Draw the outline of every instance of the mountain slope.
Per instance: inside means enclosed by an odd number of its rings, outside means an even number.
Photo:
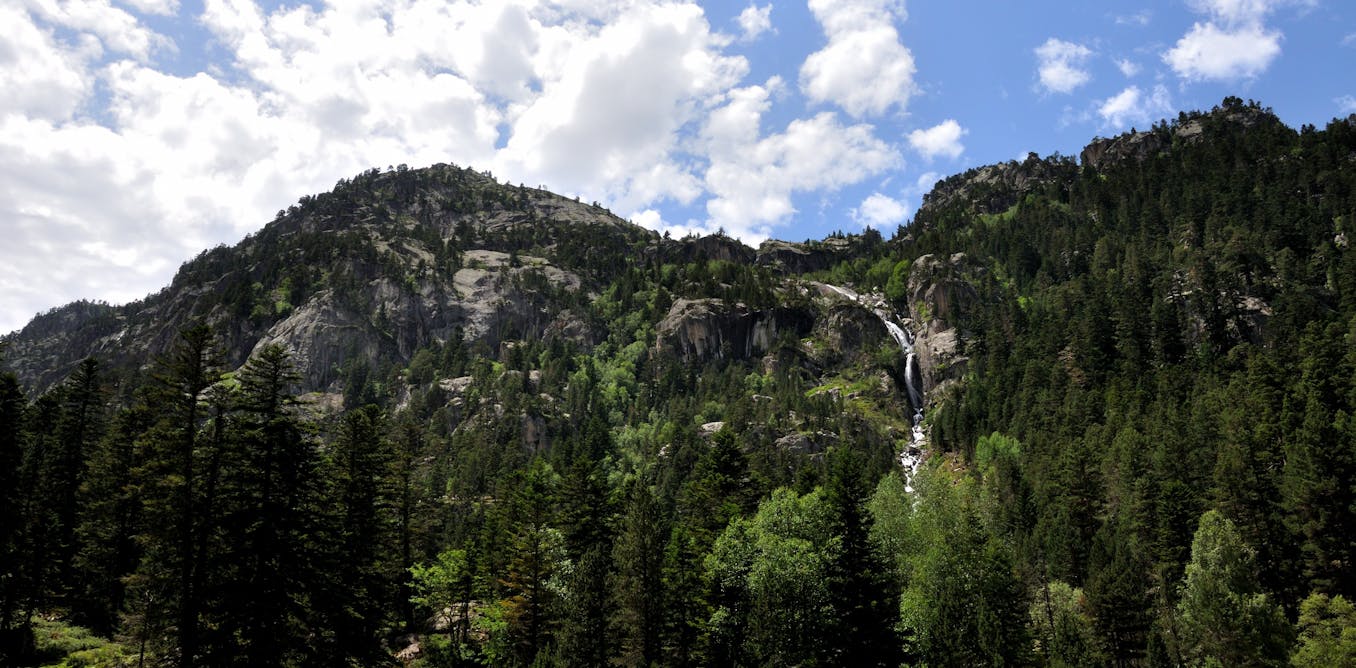
[[[1090,144],[1079,161],[1059,155],[983,167],[940,181],[907,229],[748,248],[726,237],[666,240],[579,203],[450,167],[367,173],[300,204],[236,247],[215,249],[187,264],[167,290],[126,308],[77,303],[38,318],[11,341],[5,356],[38,398],[30,403],[13,376],[0,386],[0,470],[25,528],[0,542],[10,563],[0,609],[34,609],[145,643],[156,657],[270,656],[285,664],[368,662],[393,656],[423,665],[746,664],[1120,665],[1342,663],[1356,660],[1337,640],[1356,624],[1348,605],[1356,592],[1356,262],[1356,117],[1293,131],[1263,108],[1230,97],[1218,108]],[[228,359],[200,374],[175,374],[188,342],[177,330],[206,319]],[[244,576],[267,582],[276,616],[238,594]],[[292,503],[260,503],[280,482],[295,483]],[[287,409],[301,392],[318,411]]]
[[[457,327],[493,347],[507,335],[540,334],[559,314],[559,304],[543,313],[544,292],[598,290],[637,247],[652,240],[653,235],[600,209],[540,190],[505,185],[474,171],[443,165],[418,170],[370,171],[339,183],[332,192],[303,198],[259,232],[231,247],[214,247],[183,266],[169,287],[141,301],[117,308],[82,302],[42,315],[9,339],[8,363],[31,385],[44,389],[62,378],[89,354],[133,369],[166,350],[179,329],[198,319],[217,326],[231,365],[238,366],[252,350],[267,342],[284,342],[299,356],[308,387],[323,388],[336,381],[344,360],[362,356],[380,367],[403,366],[419,346],[449,338]]]

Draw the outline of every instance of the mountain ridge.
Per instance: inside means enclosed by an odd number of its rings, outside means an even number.
[[[390,259],[405,273],[425,271],[420,267],[446,261],[458,248],[496,252],[544,251],[543,268],[556,270],[553,260],[569,265],[590,261],[579,235],[562,233],[563,226],[582,226],[583,236],[601,239],[605,230],[617,233],[606,247],[614,267],[632,256],[663,253],[670,259],[714,259],[754,263],[795,273],[826,270],[849,252],[842,238],[800,243],[771,239],[754,249],[731,237],[714,236],[674,242],[611,214],[597,205],[584,204],[539,188],[501,184],[491,174],[440,163],[426,168],[373,169],[337,183],[331,192],[303,196],[261,229],[232,246],[219,245],[184,263],[167,286],[144,298],[118,307],[82,300],[41,313],[22,328],[7,335],[11,365],[25,382],[39,389],[52,386],[86,356],[98,355],[123,363],[122,348],[139,349],[144,364],[171,344],[173,332],[194,318],[230,324],[224,332],[229,359],[237,366],[262,342],[277,340],[268,331],[281,323],[279,317],[313,298],[305,279],[283,286],[278,267],[249,266],[243,273],[258,281],[228,280],[241,269],[224,266],[258,257],[271,246],[292,256],[283,261],[309,264],[331,259],[305,254],[305,237],[321,234],[337,237],[325,246],[366,254],[360,259],[371,265]],[[973,215],[994,215],[1009,209],[1033,189],[1068,188],[1081,168],[1106,169],[1172,148],[1172,142],[1197,141],[1205,125],[1234,124],[1247,129],[1260,122],[1285,127],[1267,110],[1230,97],[1210,112],[1181,113],[1176,121],[1157,124],[1153,130],[1095,139],[1082,151],[1082,167],[1060,154],[983,166],[942,179],[924,197],[918,213],[921,219],[959,199]],[[435,311],[421,313],[390,341],[360,346],[370,356],[391,345],[404,363],[422,341],[445,340],[458,317]],[[419,287],[427,307],[450,308],[454,280]],[[309,311],[338,319],[331,325],[351,331],[371,328],[353,313],[339,314],[316,305]],[[380,311],[380,301],[398,299],[398,286],[384,285],[366,299],[372,312]],[[333,370],[307,374],[308,385],[320,386],[336,380]],[[210,293],[225,291],[229,315],[211,303]],[[149,318],[164,323],[152,331],[136,326]],[[472,263],[488,259],[496,265],[505,257],[472,255]],[[491,328],[481,317],[471,338]],[[344,267],[372,279],[371,268]],[[267,296],[274,296],[274,314],[267,313]],[[457,240],[467,233],[483,237],[478,241]],[[333,354],[318,362],[333,367]],[[909,228],[905,241],[922,230]],[[376,254],[362,248],[369,241]]]

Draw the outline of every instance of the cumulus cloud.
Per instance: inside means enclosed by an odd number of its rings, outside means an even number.
[[[35,312],[82,296],[124,302],[163,286],[178,263],[213,244],[234,242],[304,194],[328,190],[337,180],[374,166],[451,162],[492,171],[503,180],[536,184],[598,200],[654,228],[674,227],[660,213],[668,202],[704,208],[707,218],[685,223],[689,229],[725,229],[752,242],[794,215],[796,194],[836,190],[902,165],[898,149],[879,138],[873,125],[845,120],[839,113],[781,114],[777,128],[763,128],[762,120],[786,85],[779,79],[748,87],[749,64],[728,49],[733,39],[713,30],[700,7],[692,3],[394,0],[288,5],[264,10],[252,0],[205,0],[196,19],[226,56],[194,75],[177,75],[159,62],[176,54],[174,42],[152,29],[143,16],[176,12],[178,0],[21,0],[0,7],[6,37],[0,50],[0,209],[0,332],[16,328]],[[846,84],[811,75],[825,96],[844,94],[842,108],[862,112],[903,104],[912,85],[913,60],[877,67],[887,85],[849,94]],[[901,7],[861,2],[848,7],[819,6],[818,14],[832,40],[884,25],[896,50],[881,48],[876,58],[903,50],[889,21],[903,19]],[[744,32],[767,31],[770,4],[745,16]]]
[[[908,138],[910,145],[920,154],[930,160],[938,156],[944,156],[954,159],[960,156],[965,149],[959,139],[969,131],[962,128],[958,122],[953,119],[948,119],[930,128],[915,130],[909,133]]]
[[[1140,71],[1140,65],[1128,59],[1118,59],[1116,62],[1118,68],[1124,77],[1131,78],[1137,75]]]
[[[1052,37],[1034,50],[1038,61],[1038,74],[1041,87],[1047,92],[1068,93],[1091,80],[1091,75],[1083,66],[1093,52],[1085,46],[1057,39]]]
[[[835,103],[855,118],[882,114],[892,108],[904,111],[914,91],[915,64],[911,53],[900,41],[894,22],[907,18],[902,3],[896,0],[810,0],[809,7],[828,38],[828,45],[807,57],[800,70],[800,88],[813,101]]]
[[[1334,101],[1338,106],[1341,113],[1348,114],[1356,114],[1356,98],[1351,95],[1344,95],[1335,99]]]
[[[907,218],[909,211],[907,204],[901,201],[876,192],[869,196],[857,207],[851,213],[854,220],[864,227],[871,227],[881,230],[901,223]]]
[[[751,4],[739,14],[737,20],[742,30],[742,39],[749,41],[753,40],[772,29],[772,25],[770,15],[772,8],[771,4],[761,7]]]
[[[769,96],[783,84],[775,77],[763,86],[750,86],[732,91],[729,102],[712,113],[701,135],[711,160],[703,183],[712,197],[707,203],[709,229],[720,227],[749,242],[761,241],[770,234],[771,227],[797,212],[792,199],[795,193],[813,190],[833,190],[859,181],[901,164],[897,150],[874,136],[873,128],[867,124],[843,125],[833,112],[822,112],[810,118],[793,120],[781,131],[764,136],[760,130],[761,117],[770,107]]]
[[[1284,4],[1309,4],[1304,0],[1194,0],[1190,4],[1194,10],[1207,15],[1207,20],[1194,23],[1191,29],[1171,48],[1162,54],[1163,61],[1170,66],[1179,77],[1188,81],[1204,80],[1229,81],[1254,78],[1264,72],[1281,52],[1282,33],[1264,25],[1266,16]]]
[[[1280,53],[1280,33],[1256,24],[1232,28],[1222,28],[1211,22],[1196,24],[1174,47],[1163,54],[1163,59],[1181,77],[1188,80],[1209,80],[1226,81],[1256,77],[1263,72]]]
[[[1104,100],[1097,106],[1097,113],[1102,119],[1104,127],[1123,129],[1133,124],[1145,126],[1173,110],[1167,89],[1163,85],[1159,85],[1147,93],[1136,86],[1127,87],[1119,93]]]

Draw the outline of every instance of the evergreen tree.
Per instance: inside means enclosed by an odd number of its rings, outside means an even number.
[[[1243,543],[1233,523],[1213,509],[1203,515],[1192,543],[1191,555],[1177,608],[1180,623],[1183,654],[1191,662],[1216,662],[1220,665],[1278,665],[1285,662],[1289,628],[1282,612],[1258,586],[1253,560],[1255,552]]]
[[[104,392],[98,362],[88,357],[80,363],[58,392],[61,403],[61,411],[56,426],[57,434],[51,466],[43,488],[49,497],[48,506],[55,523],[52,556],[56,563],[54,567],[57,586],[64,600],[72,600],[75,586],[74,557],[79,548],[76,542],[77,527],[79,523],[79,491],[86,478],[87,460],[103,431]]]
[[[154,415],[145,404],[138,404],[120,412],[113,420],[106,437],[100,440],[89,459],[87,478],[79,493],[81,513],[76,535],[80,550],[74,558],[76,577],[72,616],[76,622],[106,634],[116,629],[125,602],[124,577],[136,570],[141,551],[135,539],[144,529],[141,522],[140,482],[135,475],[141,464],[137,459],[137,439],[152,427]]]
[[[1298,668],[1315,668],[1356,665],[1356,608],[1342,596],[1330,597],[1320,593],[1315,593],[1305,599],[1301,605],[1298,626],[1298,640],[1295,650],[1290,659],[1290,664]]]
[[[615,551],[618,576],[615,590],[618,603],[618,630],[623,664],[633,666],[649,666],[660,662],[666,609],[664,585],[664,570],[667,539],[670,533],[658,504],[648,486],[639,482],[633,485],[621,526]]]
[[[826,498],[833,514],[833,530],[841,542],[829,570],[829,588],[833,612],[827,633],[830,662],[842,665],[867,666],[897,666],[899,661],[898,651],[900,644],[893,631],[893,611],[900,592],[887,564],[875,550],[868,536],[868,516],[865,508],[868,496],[859,456],[852,450],[841,448],[834,452]]]
[[[24,549],[24,528],[27,523],[22,470],[24,455],[24,430],[26,399],[13,372],[0,373],[0,661],[10,662],[25,654],[33,642],[29,622],[24,613],[23,595],[26,591],[27,554]]]
[[[307,603],[321,582],[315,570],[319,523],[316,501],[319,484],[317,448],[294,410],[297,401],[292,389],[299,379],[288,354],[278,345],[267,345],[252,357],[237,375],[240,385],[234,408],[234,430],[238,458],[223,473],[223,484],[229,497],[224,523],[223,559],[232,565],[223,571],[215,592],[221,601],[213,611],[213,627],[232,630],[231,636],[219,636],[208,660],[219,661],[230,655],[246,665],[285,665],[314,650],[315,612]]]
[[[557,621],[553,616],[555,592],[551,586],[551,580],[558,570],[563,556],[563,539],[560,531],[553,526],[555,519],[554,473],[538,458],[527,472],[512,501],[511,518],[512,534],[509,547],[510,556],[501,583],[508,595],[503,602],[516,656],[520,663],[528,664],[552,652],[551,642]]]
[[[141,469],[136,475],[147,483],[139,491],[145,523],[138,539],[144,554],[130,585],[130,617],[123,622],[128,635],[137,641],[140,656],[149,652],[175,658],[179,666],[198,664],[201,620],[203,556],[198,539],[204,515],[212,511],[202,507],[200,482],[202,477],[198,438],[206,416],[205,393],[219,378],[220,356],[209,328],[195,325],[182,331],[169,355],[159,360],[147,401],[156,421],[139,442]]]
[[[338,434],[328,452],[326,502],[333,510],[333,544],[323,546],[327,572],[321,575],[330,582],[320,593],[325,637],[324,661],[332,665],[376,665],[387,660],[381,643],[392,601],[392,584],[383,562],[393,550],[391,511],[390,445],[385,436],[385,419],[379,407],[369,405],[344,414]]]

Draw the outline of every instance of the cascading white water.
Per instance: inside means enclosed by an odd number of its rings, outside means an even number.
[[[917,356],[913,347],[914,340],[912,334],[890,318],[882,308],[875,308],[871,311],[878,317],[899,346],[905,357],[904,383],[913,410],[911,434],[912,438],[899,457],[900,463],[905,472],[906,491],[913,492],[912,480],[922,462],[924,449],[926,445],[926,433],[922,425],[924,412],[924,395],[922,389],[922,379]],[[827,284],[820,284],[855,303],[863,303],[862,297],[849,289]]]

